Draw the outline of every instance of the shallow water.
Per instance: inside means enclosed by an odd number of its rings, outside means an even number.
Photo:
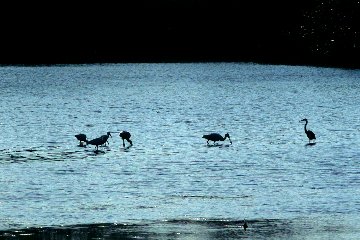
[[[360,202],[358,197],[360,181],[360,121],[358,107],[360,103],[360,71],[325,68],[229,63],[190,63],[186,64],[129,64],[75,65],[32,67],[0,67],[0,94],[2,101],[0,112],[0,230],[66,226],[90,226],[94,224],[139,226],[147,234],[154,231],[159,239],[162,231],[180,233],[190,227],[191,236],[207,239],[206,232],[216,232],[225,238],[235,230],[235,238],[245,233],[238,225],[246,219],[250,226],[244,237],[264,237],[259,232],[266,228],[268,234],[275,230],[275,238],[319,238],[336,235],[345,239],[358,238]],[[108,144],[95,153],[94,146],[80,147],[74,135],[85,132],[90,140],[108,132],[113,132]],[[229,133],[233,144],[228,141],[207,144],[202,135],[212,132]],[[309,145],[300,119],[309,118],[308,128],[316,133],[316,144]],[[122,130],[130,131],[134,145],[123,147],[118,134]],[[235,229],[223,226],[224,221],[235,225]],[[222,226],[212,231],[213,222]],[[270,221],[277,227],[266,227]]]

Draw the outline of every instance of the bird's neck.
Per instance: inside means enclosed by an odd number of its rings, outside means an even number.
[[[304,126],[304,131],[307,132],[307,127],[306,129],[308,122],[306,122]]]

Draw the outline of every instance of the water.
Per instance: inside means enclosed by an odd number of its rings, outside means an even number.
[[[44,66],[32,67],[4,66],[0,68],[0,228],[3,236],[45,236],[52,234],[52,228],[63,240],[69,235],[75,236],[109,238],[132,237],[160,239],[258,238],[291,239],[359,239],[360,185],[360,120],[359,116],[360,94],[360,70],[230,63],[196,63],[174,64],[119,64]],[[99,147],[100,152],[95,152],[94,146],[81,147],[73,135],[84,132],[90,140],[108,132],[113,132],[108,146]],[[228,141],[207,144],[202,135],[212,132],[229,133],[233,144]],[[316,132],[316,145],[309,145],[300,119],[309,119],[308,128]],[[118,132],[128,130],[132,135],[133,146],[123,147]],[[249,226],[246,232],[242,227],[245,218]]]

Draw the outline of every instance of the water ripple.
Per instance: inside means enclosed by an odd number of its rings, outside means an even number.
[[[191,230],[202,234],[195,237],[212,236],[212,230],[225,238],[268,236],[285,239],[289,236],[310,236],[318,234],[327,237],[322,227],[328,229],[331,224],[346,227],[360,222],[350,213],[359,210],[359,201],[356,197],[360,176],[358,161],[360,142],[358,108],[360,102],[358,72],[320,68],[229,63],[173,64],[117,64],[41,67],[12,67],[0,68],[0,89],[2,101],[6,102],[0,110],[1,145],[0,154],[0,206],[1,214],[0,229],[63,225],[81,229],[91,229],[91,225],[77,225],[83,223],[112,223],[158,221],[174,218],[175,223],[164,226],[173,230],[159,237],[176,236],[177,231],[192,236]],[[95,150],[94,146],[81,147],[73,135],[84,132],[90,140],[109,132],[114,133],[108,145]],[[229,133],[233,141],[207,145],[202,136],[210,132]],[[309,127],[317,134],[316,144],[309,144],[300,119],[309,118]],[[118,133],[123,130],[131,131],[134,146],[123,147]],[[244,218],[248,219],[252,233],[237,232],[236,221],[240,224]],[[192,226],[189,232],[181,232],[176,224],[179,219]],[[236,223],[228,222],[222,226],[220,221],[233,218]],[[294,220],[305,216],[310,218],[300,223]],[[190,221],[195,218],[212,220],[202,222]],[[150,236],[148,231],[133,236]],[[212,224],[221,226],[218,230],[211,229]],[[165,225],[150,225],[156,230]],[[344,234],[341,229],[333,232]]]

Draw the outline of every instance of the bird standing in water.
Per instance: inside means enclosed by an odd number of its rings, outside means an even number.
[[[215,145],[216,140],[217,141],[223,141],[227,138],[229,138],[230,144],[232,144],[232,141],[231,141],[229,133],[226,133],[224,137],[223,137],[218,133],[210,133],[212,134],[205,135],[204,134],[202,138],[203,138],[207,139],[207,144],[209,144],[209,141],[213,141]]]
[[[106,139],[104,142],[104,138],[100,137],[98,138],[96,138],[89,141],[87,139],[86,143],[88,144],[95,145],[96,149],[97,150],[98,150],[98,146],[104,144],[105,141],[106,143]]]
[[[97,138],[90,140],[91,141],[86,140],[87,145],[88,144],[95,145],[96,149],[97,152],[98,150],[98,146],[102,145],[106,143],[109,137],[110,136],[111,136],[110,132],[108,132],[107,135],[103,135]]]
[[[104,143],[105,146],[107,142],[108,145],[109,144],[108,139],[110,137],[112,137],[111,133],[109,132],[108,131],[106,135],[103,135],[100,137],[106,139]]]
[[[125,147],[125,141],[123,140],[127,140],[130,144],[131,145],[133,145],[131,140],[130,139],[131,135],[130,132],[126,131],[121,131],[119,134],[119,135],[121,138],[123,142],[123,147]]]
[[[314,140],[316,140],[316,136],[315,136],[314,132],[310,131],[312,130],[307,130],[307,127],[306,129],[308,122],[309,121],[305,118],[306,119],[302,119],[301,122],[305,121],[304,130],[309,140],[309,144],[311,141],[312,140],[316,141]]]
[[[74,136],[78,139],[76,140],[79,140],[79,145],[82,146],[84,141],[85,143],[87,139],[87,138],[85,134],[81,134],[81,133]]]
[[[244,222],[243,227],[245,232],[248,227],[248,225],[245,219]]]

